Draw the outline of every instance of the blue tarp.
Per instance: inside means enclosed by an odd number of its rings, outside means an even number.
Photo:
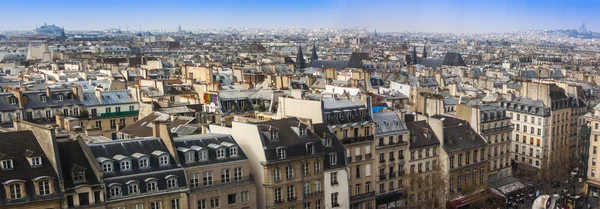
[[[372,111],[373,113],[380,112],[382,112],[380,111],[387,108],[387,106],[375,106],[372,108]]]

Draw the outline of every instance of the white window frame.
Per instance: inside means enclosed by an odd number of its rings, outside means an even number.
[[[146,187],[148,192],[152,191],[156,191],[160,190],[158,188],[158,182],[156,180],[153,180],[146,182]]]
[[[106,162],[102,163],[103,171],[104,172],[114,172],[113,163],[109,161],[110,162]]]
[[[143,169],[144,168],[148,168],[149,166],[149,158],[145,157],[141,158],[138,161],[139,168]]]
[[[169,165],[169,156],[165,154],[166,155],[161,155],[159,158],[159,165],[162,166]]]
[[[131,160],[122,160],[120,163],[120,170],[123,171],[128,171],[132,170],[132,165]]]
[[[167,188],[178,188],[177,179],[178,178],[172,177],[170,178],[168,178],[167,181]]]
[[[128,193],[129,195],[134,194],[138,194],[140,193],[139,184],[137,183],[131,183],[129,184],[128,185]]]

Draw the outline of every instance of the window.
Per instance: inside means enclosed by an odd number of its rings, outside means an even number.
[[[85,176],[83,171],[77,171],[70,173],[72,174],[72,178],[75,183],[80,182],[85,181]]]
[[[147,191],[158,191],[158,187],[157,182],[156,180],[152,180],[148,182],[147,183]]]
[[[221,148],[217,149],[217,158],[224,158],[226,154],[225,155],[225,150],[224,148]]]
[[[304,163],[303,165],[302,163],[302,171],[303,175],[309,175],[310,173],[309,169],[309,165],[308,163]]]
[[[320,171],[320,161],[316,160],[318,161],[315,161],[314,166],[314,171],[315,173],[319,173]]]
[[[229,147],[230,155],[231,156],[237,156],[238,154],[237,150],[238,151],[237,147],[231,147],[230,149]]]
[[[103,168],[103,172],[113,172],[113,166],[112,162],[106,162],[102,164]]]
[[[247,191],[243,191],[245,192],[241,192],[241,202],[248,202],[249,200],[249,192]]]
[[[279,168],[275,168],[274,171],[274,181],[280,181],[281,179],[280,169]]]
[[[41,95],[41,102],[46,102],[47,100],[47,96],[43,95],[42,97]]]
[[[286,178],[288,179],[292,179],[293,177],[293,167],[291,167],[287,166],[286,169]]]
[[[454,168],[454,156],[450,156],[449,160],[450,168]]]
[[[300,128],[300,132],[299,130],[301,136],[303,136],[307,135],[307,128]]]
[[[271,139],[273,140],[277,140],[278,138],[278,132],[271,132]]]
[[[193,163],[195,160],[195,153],[192,151],[190,151],[185,154],[185,159],[186,163]]]
[[[226,168],[228,169],[222,169],[221,172],[221,183],[229,183],[230,181],[230,169]]]
[[[42,180],[38,182],[38,186],[39,194],[42,195],[49,195],[51,193],[50,184],[49,180]]]
[[[174,198],[176,199],[171,199],[171,209],[181,209],[181,205],[180,200],[179,198]]]
[[[277,157],[280,159],[284,159],[286,156],[285,148],[278,148],[276,149],[277,155]]]
[[[470,152],[467,152],[465,157],[466,163],[466,164],[470,164]]]
[[[97,128],[102,128],[102,121],[96,121],[95,123]]]
[[[304,209],[311,209],[311,204],[309,201],[308,203],[304,203]]]
[[[177,182],[177,178],[173,177],[168,179],[167,180],[167,188],[176,188],[178,187]]]
[[[121,167],[121,171],[127,171],[131,170],[131,161],[129,160],[124,160],[120,163]]]
[[[331,142],[332,142],[331,138],[325,138],[324,141],[325,146],[331,146]]]
[[[121,112],[121,108],[120,107],[116,107],[115,109],[116,111],[114,112]]]
[[[204,171],[203,174],[203,185],[205,186],[209,186],[213,185],[213,178],[212,171]]]
[[[111,130],[112,129],[116,129],[116,120],[115,121],[114,119],[109,121],[110,123]]]
[[[311,194],[310,189],[311,191],[310,187],[310,183],[304,183],[303,189],[304,195],[304,197],[306,197],[310,196],[310,192]]]
[[[331,198],[332,206],[335,207],[339,206],[338,199],[338,192],[333,193],[331,194]]]
[[[96,117],[97,115],[97,109],[91,109],[91,116]]]
[[[411,152],[410,156],[411,154],[411,160],[414,160],[415,158],[415,151],[411,151]]]
[[[274,190],[274,194],[275,198],[274,198],[276,203],[280,203],[283,202],[281,198],[282,197],[281,194],[281,188],[275,188]]]
[[[238,167],[234,168],[234,180],[237,181],[241,181],[242,179],[242,175],[243,175],[242,171],[242,167]]]
[[[111,113],[111,107],[107,107],[105,110],[105,113]]]
[[[128,194],[135,194],[139,193],[139,185],[136,183],[130,183],[128,186]]]
[[[121,187],[119,186],[113,186],[111,187],[110,188],[110,197],[116,197],[121,196]]]
[[[159,159],[159,163],[161,166],[168,165],[169,163],[169,157],[166,155],[162,156],[160,156]]]
[[[31,160],[31,165],[34,166],[41,166],[42,164],[42,158],[40,157],[32,157]]]
[[[19,199],[23,197],[22,195],[22,191],[21,184],[15,183],[16,184],[11,184],[9,187],[10,199]]]
[[[331,165],[336,165],[337,163],[337,155],[335,154],[330,154],[330,161]]]
[[[134,106],[129,106],[129,111],[134,111]]]
[[[330,176],[330,180],[332,185],[334,185],[338,184],[337,177],[337,172],[332,172]]]
[[[190,180],[190,187],[195,188],[199,186],[199,174],[197,173],[195,173],[191,175]]]
[[[315,191],[318,193],[320,193],[321,189],[321,184],[320,180],[315,180]]]
[[[139,158],[138,164],[139,162],[139,167],[141,168],[145,168],[149,167],[149,159],[147,158],[141,158],[140,160]]]
[[[141,204],[136,204],[132,206],[132,209],[143,209],[144,207],[143,208],[144,204],[140,203]]]
[[[313,143],[309,143],[307,144],[306,145],[306,150],[307,154],[314,154],[314,145]]]
[[[163,202],[155,201],[157,202],[151,202],[150,205],[150,209],[161,209],[162,205],[161,203]]]
[[[228,197],[228,204],[236,204],[237,202],[237,194],[229,194]]]
[[[315,203],[315,208],[317,209],[321,209],[321,200],[317,200]]]
[[[353,194],[357,195],[361,194],[361,184],[356,184],[355,187],[355,193]]]
[[[356,165],[356,169],[355,167],[356,173],[356,178],[360,178],[361,177],[360,166],[361,165]]]

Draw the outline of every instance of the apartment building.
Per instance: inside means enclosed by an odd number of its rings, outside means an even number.
[[[598,163],[600,144],[599,140],[600,136],[600,105],[594,106],[594,111],[590,119],[590,126],[591,131],[589,141],[589,150],[587,153],[588,158],[587,173],[587,178],[584,191],[589,196],[596,198],[600,197],[600,167]]]
[[[69,117],[57,116],[57,122],[60,128],[69,131],[76,131],[77,127],[81,128],[86,135],[91,136],[103,136],[114,140],[118,138],[117,135],[118,130],[137,122],[139,113],[139,104],[130,91],[126,90],[115,90],[103,91],[97,89],[93,92],[87,92],[83,93],[82,101],[85,108],[84,114],[80,115],[82,117]]]
[[[43,142],[49,139],[42,139],[35,135],[33,131],[25,130],[27,131],[4,132],[0,134],[0,182],[2,182],[2,186],[0,186],[0,208],[15,209],[27,208],[36,209],[61,209],[61,202],[64,197],[61,186],[62,177],[60,171],[60,163],[56,163],[58,158],[52,151],[45,149],[48,145]]]
[[[431,127],[426,121],[409,121],[406,125],[410,135],[408,140],[409,146],[407,157],[401,156],[400,159],[406,163],[407,172],[403,182],[407,191],[404,195],[408,197],[405,206],[412,208],[439,208],[440,204],[436,198],[440,192],[446,192],[440,189],[442,185],[436,184],[445,181],[444,175],[440,175],[441,171],[439,164],[440,141]]]
[[[475,131],[485,138],[488,145],[488,151],[487,149],[489,163],[488,180],[493,181],[512,175],[511,160],[514,153],[513,152],[511,146],[511,138],[514,125],[511,122],[511,118],[507,115],[506,110],[498,105],[492,104],[471,105],[459,104],[457,107],[457,117],[468,122]]]
[[[441,168],[444,172],[445,178],[447,178],[446,188],[448,193],[440,197],[445,199],[449,208],[458,208],[483,199],[488,198],[486,193],[488,182],[488,170],[489,160],[486,154],[488,148],[488,144],[483,137],[476,132],[467,121],[453,117],[436,115],[429,118],[429,123],[440,141],[441,144],[440,157]]]
[[[251,165],[247,156],[230,135],[222,134],[199,134],[173,138],[173,142],[182,165],[185,169],[186,174],[190,191],[188,195],[189,208],[205,209],[210,208],[253,209],[257,209],[256,186],[253,175],[250,170]]]
[[[0,124],[11,124],[15,118],[27,121],[39,123],[49,123],[54,124],[56,115],[79,117],[83,107],[82,101],[83,94],[80,88],[66,89],[52,89],[48,87],[44,90],[38,91],[22,91],[19,89],[15,89],[11,92],[0,93]]]
[[[324,123],[313,124],[316,135],[322,136],[322,138],[324,149],[326,156],[333,155],[338,155],[334,158],[326,157],[324,159],[324,180],[323,184],[324,188],[323,192],[324,196],[325,205],[334,205],[336,202],[339,208],[348,208],[350,204],[349,187],[349,182],[346,180],[349,178],[345,154],[345,149],[340,140],[338,140]],[[338,161],[336,163],[332,163],[334,159]]]
[[[545,84],[523,83],[522,97],[516,97],[510,101],[505,101],[500,103],[501,107],[506,109],[508,115],[511,119],[511,122],[514,126],[512,141],[514,156],[512,159],[517,163],[538,168],[542,168],[548,166],[552,163],[558,163],[568,159],[569,153],[568,141],[570,133],[571,112],[574,100],[566,96],[563,89],[553,84]]]
[[[156,122],[154,124],[156,136],[152,137],[121,140],[107,142],[91,143],[84,147],[87,156],[92,162],[94,172],[100,177],[100,181],[105,185],[106,208],[120,209],[133,208],[147,208],[160,209],[164,208],[183,209],[188,209],[187,198],[188,186],[184,169],[180,166],[179,155],[173,155],[174,147],[170,144],[169,129],[166,125]]]
[[[310,122],[304,123],[295,117],[284,119],[253,123],[232,122],[232,128],[210,125],[211,133],[218,133],[231,134],[250,159],[251,170],[255,176],[255,181],[258,186],[256,195],[258,208],[280,209],[299,208],[331,208],[325,205],[323,193],[323,174],[324,158],[329,158],[329,163],[335,165],[345,159],[338,159],[339,153],[324,153],[323,139],[316,134]],[[339,207],[336,199],[332,204],[332,206]],[[338,197],[333,194],[331,198]]]
[[[373,121],[376,125],[375,138],[376,142],[375,147],[375,153],[377,153],[375,164],[378,171],[376,182],[377,188],[375,189],[376,195],[376,202],[377,208],[399,207],[402,203],[402,198],[405,190],[403,181],[405,176],[407,167],[405,157],[405,152],[408,153],[408,147],[409,131],[404,121],[402,121],[396,112],[381,112],[377,113],[373,113]]]

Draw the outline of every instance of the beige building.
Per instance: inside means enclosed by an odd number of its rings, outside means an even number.
[[[589,141],[588,164],[587,179],[584,190],[587,195],[597,198],[600,196],[600,167],[598,163],[600,148],[600,143],[598,138],[600,138],[600,105],[596,105],[590,121],[591,127],[591,132]]]
[[[406,190],[404,194],[408,201],[406,206],[413,208],[439,208],[441,203],[436,197],[446,192],[439,184],[446,180],[444,175],[439,175],[442,171],[439,165],[440,141],[431,127],[426,121],[409,121],[406,125],[410,133],[408,140],[409,146],[408,152],[406,157],[401,156],[400,160],[405,161],[407,170],[403,179],[400,179],[399,183],[404,183]]]
[[[492,181],[513,175],[512,174],[511,163],[511,155],[513,154],[511,151],[511,139],[513,128],[514,127],[511,122],[511,118],[507,115],[506,110],[497,105],[489,104],[474,105],[468,106],[460,103],[457,107],[457,117],[467,121],[475,131],[484,137],[489,146],[487,151],[489,158],[489,163],[488,180]]]
[[[249,160],[244,151],[239,147],[234,139],[230,135],[222,134],[204,134],[200,135],[191,135],[175,138],[173,142],[182,165],[185,169],[190,189],[188,196],[189,208],[205,209],[210,208],[257,209],[257,204],[256,187],[253,176],[251,172]]]
[[[250,123],[232,122],[232,128],[211,125],[210,130],[214,133],[220,133],[231,134],[249,158],[251,170],[255,176],[256,184],[261,186],[257,187],[256,197],[257,201],[257,208],[274,208],[278,209],[301,208],[326,208],[323,193],[323,174],[324,158],[329,158],[329,163],[336,165],[340,160],[337,153],[324,153],[324,147],[325,141],[313,131],[312,123],[293,118],[274,120],[264,122]]]

